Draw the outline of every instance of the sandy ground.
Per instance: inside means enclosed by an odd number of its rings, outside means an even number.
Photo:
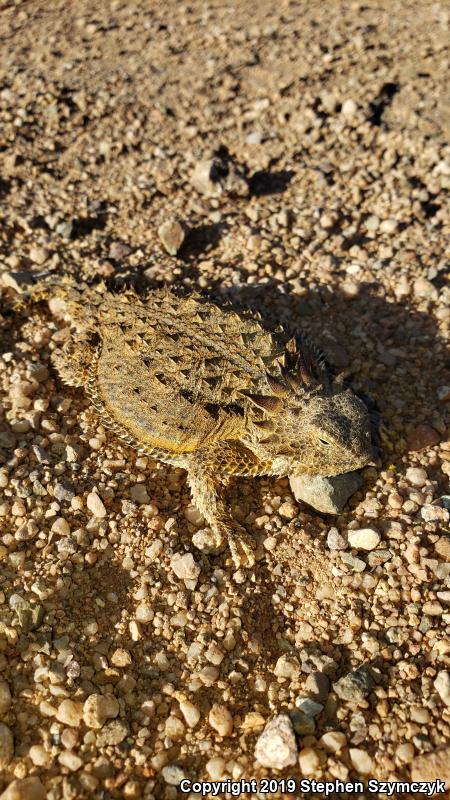
[[[233,514],[253,532],[259,548],[254,572],[236,571],[227,553],[207,558],[190,541],[203,522],[191,505],[184,474],[138,455],[105,430],[79,390],[65,388],[50,365],[50,351],[68,336],[67,324],[43,307],[21,314],[3,309],[0,367],[0,790],[2,799],[140,798],[170,800],[181,796],[180,780],[278,777],[354,780],[450,779],[450,599],[449,286],[448,282],[450,154],[449,7],[446,2],[173,2],[5,2],[0,9],[0,260],[2,300],[12,297],[16,286],[41,271],[146,287],[167,282],[250,304],[270,323],[286,322],[310,333],[357,388],[376,402],[392,441],[380,469],[365,469],[363,487],[339,516],[324,515],[294,502],[287,480],[237,481],[229,494]],[[220,150],[239,178],[216,184],[191,180],[196,166]],[[189,231],[176,257],[168,254],[156,231],[174,217]],[[256,761],[254,748],[264,728],[280,714],[288,731],[283,770],[281,746],[270,726]],[[174,556],[189,553],[196,564],[185,576]]]

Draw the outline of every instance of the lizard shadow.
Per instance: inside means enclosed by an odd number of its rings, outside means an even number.
[[[220,304],[229,303],[238,308],[244,306],[260,313],[262,325],[270,330],[280,323],[286,328],[286,337],[297,331],[302,331],[312,338],[323,350],[334,372],[342,372],[356,391],[373,399],[387,428],[394,434],[393,453],[389,457],[399,459],[405,453],[408,438],[417,425],[424,424],[434,427],[438,439],[444,435],[448,424],[448,409],[440,399],[440,389],[450,383],[450,350],[444,336],[439,332],[438,321],[431,312],[431,302],[426,310],[415,307],[406,299],[399,301],[382,293],[380,283],[360,283],[357,294],[350,299],[339,286],[324,285],[310,290],[299,296],[293,292],[288,293],[275,281],[270,281],[262,286],[233,286],[225,292],[216,293],[213,288],[214,301]]]

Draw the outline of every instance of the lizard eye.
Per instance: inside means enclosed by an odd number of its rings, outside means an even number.
[[[331,445],[330,444],[330,442],[324,439],[319,437],[319,442],[324,445],[327,446]]]

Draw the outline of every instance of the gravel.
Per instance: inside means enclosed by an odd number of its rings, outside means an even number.
[[[348,542],[351,547],[356,549],[369,551],[374,550],[381,541],[381,537],[378,531],[372,528],[365,528],[349,531],[348,536]]]
[[[374,686],[374,680],[368,668],[364,667],[360,668],[344,676],[333,684],[333,691],[337,694],[339,698],[353,702],[357,702],[364,699],[370,693]]]
[[[394,15],[390,4],[296,4],[198,3],[67,3],[5,5],[2,15],[0,114],[3,147],[0,187],[0,676],[0,798],[64,800],[123,796],[132,800],[176,800],[183,777],[211,780],[270,777],[279,770],[325,779],[450,779],[448,696],[450,601],[449,287],[448,283],[450,162],[446,66],[442,57],[448,38],[448,9],[407,0]],[[255,540],[256,568],[236,571],[225,548],[191,504],[185,473],[136,452],[103,425],[81,389],[64,385],[52,367],[52,352],[65,346],[70,331],[63,304],[56,298],[20,312],[8,305],[43,273],[140,291],[162,285],[210,293],[218,303],[245,304],[261,313],[264,324],[306,332],[371,409],[379,461],[355,475],[289,484],[289,479],[234,477],[227,488],[227,505]],[[305,714],[298,701],[321,706],[315,717]]]
[[[297,746],[291,720],[287,715],[278,715],[267,724],[257,741],[255,751],[255,756],[261,765],[274,769],[283,769],[296,763],[297,759]]]
[[[302,501],[323,513],[340,514],[349,499],[362,485],[362,479],[359,473],[353,472],[328,478],[304,475],[297,477],[290,477],[290,483],[291,489],[297,501]]]

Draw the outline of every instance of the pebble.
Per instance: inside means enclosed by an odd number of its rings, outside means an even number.
[[[353,702],[357,702],[364,699],[372,690],[375,684],[374,680],[368,668],[363,666],[349,673],[341,678],[333,684],[333,690],[341,699]]]
[[[208,774],[212,781],[217,781],[221,779],[226,769],[226,763],[224,759],[220,757],[216,757],[211,759],[206,763],[205,767]]]
[[[69,750],[63,750],[58,757],[58,760],[61,765],[67,767],[70,771],[74,772],[80,769],[83,765],[83,760],[73,752]]]
[[[316,725],[314,719],[306,714],[305,712],[299,709],[294,710],[289,712],[289,714],[295,733],[301,736],[308,735],[314,733]]]
[[[83,707],[82,703],[68,699],[61,701],[56,713],[56,718],[65,725],[73,727],[79,727],[83,714]]]
[[[48,250],[42,247],[35,246],[31,248],[29,254],[30,260],[37,265],[41,265],[45,263],[49,256]]]
[[[396,219],[387,219],[380,222],[379,229],[381,233],[392,234],[397,230],[398,225]]]
[[[175,256],[181,248],[185,238],[185,232],[181,224],[176,220],[167,220],[160,225],[158,229],[158,235],[165,249],[170,255]]]
[[[65,537],[70,536],[70,527],[68,521],[61,517],[58,517],[53,523],[51,528],[52,532]]]
[[[87,497],[86,502],[87,507],[95,517],[100,519],[105,517],[107,513],[106,509],[102,500],[98,494],[94,492],[90,492]]]
[[[350,759],[354,767],[358,773],[363,775],[367,775],[371,773],[373,769],[373,764],[371,756],[365,751],[361,749],[357,748],[350,748],[349,753]]]
[[[283,655],[278,658],[275,666],[274,673],[277,677],[292,679],[298,676],[300,672],[300,666],[298,660],[295,656]]]
[[[0,679],[0,715],[4,715],[9,711],[12,701],[10,688],[8,683],[6,680]]]
[[[123,648],[117,648],[111,656],[111,662],[114,666],[121,667],[126,667],[132,664],[132,657],[129,651]]]
[[[47,796],[46,790],[40,779],[37,777],[31,777],[20,780],[14,780],[5,790],[0,796],[0,800],[46,800]]]
[[[450,707],[450,672],[446,670],[441,670],[434,681],[434,686],[439,695],[443,702],[446,706]]]
[[[246,135],[245,142],[248,144],[254,145],[258,145],[262,143],[263,139],[263,135],[261,132],[257,131],[253,131]]]
[[[450,386],[448,385],[443,385],[437,389],[437,396],[439,401],[441,402],[445,402],[450,399]]]
[[[118,717],[119,709],[119,704],[117,698],[112,694],[91,694],[85,701],[83,707],[83,720],[87,727],[93,729],[98,729],[102,728],[107,719]]]
[[[200,575],[200,568],[194,559],[191,553],[182,554],[176,553],[171,557],[171,566],[173,571],[177,577],[184,581],[196,583],[199,575]]]
[[[300,750],[299,755],[299,765],[301,774],[307,776],[316,773],[320,766],[320,758],[318,753],[311,747],[307,747]]]
[[[150,500],[145,484],[139,483],[132,486],[130,490],[130,495],[132,500],[140,504],[149,504]]]
[[[181,767],[174,765],[169,765],[162,768],[162,774],[164,779],[167,784],[174,786],[179,786],[184,779],[185,778],[185,774]]]
[[[28,632],[39,628],[44,618],[45,612],[44,607],[38,604],[31,603],[25,598],[18,594],[12,594],[9,599],[9,605],[16,615],[23,632]]]
[[[182,721],[171,714],[168,718],[165,723],[165,735],[169,738],[175,741],[182,739],[185,734],[185,726]]]
[[[146,602],[141,602],[136,608],[135,612],[135,616],[137,621],[143,624],[147,624],[154,619],[154,613],[153,609],[150,604]]]
[[[220,182],[216,173],[215,163],[213,159],[209,160],[202,160],[197,163],[191,175],[191,183],[195,190],[208,197],[214,197],[220,195],[222,192],[222,187]]]
[[[370,552],[367,557],[367,562],[370,567],[374,567],[384,563],[392,559],[393,554],[390,550],[386,549],[378,549],[378,550]]]
[[[184,509],[184,515],[187,521],[196,526],[199,526],[205,524],[204,518],[197,508],[191,505]]]
[[[442,746],[430,752],[416,756],[411,766],[411,777],[412,781],[432,781],[440,779],[447,783],[450,783],[450,746]]]
[[[342,104],[341,109],[341,113],[345,116],[353,116],[357,110],[357,106],[354,100],[349,98],[345,100]]]
[[[214,704],[209,713],[209,724],[218,732],[220,736],[230,736],[233,729],[233,718],[229,710],[224,705]]]
[[[395,752],[396,758],[400,763],[410,763],[414,759],[415,755],[415,749],[412,743],[406,742],[398,745]]]
[[[66,481],[62,482],[56,482],[54,488],[54,497],[60,502],[64,501],[67,502],[71,502],[74,497],[76,493],[73,486]]]
[[[305,502],[321,513],[338,514],[342,512],[348,500],[362,485],[362,477],[357,471],[331,477],[311,476],[306,475],[296,476],[291,476],[289,480],[291,489],[296,500]]]
[[[316,700],[320,703],[324,703],[328,695],[330,687],[330,682],[328,676],[319,671],[314,671],[307,676],[304,689]]]
[[[206,555],[210,554],[215,555],[223,551],[225,546],[224,542],[218,541],[217,537],[211,529],[206,528],[196,531],[192,538],[192,543],[200,552]]]
[[[297,762],[297,746],[293,726],[289,716],[282,714],[277,716],[268,723],[258,739],[255,748],[255,756],[261,765],[273,769],[283,769],[287,767],[292,766]]]
[[[434,546],[436,553],[447,562],[450,562],[450,537],[446,536],[441,536],[436,542]]]
[[[445,508],[444,508],[430,504],[426,504],[421,507],[420,514],[421,518],[427,522],[440,522],[445,524],[449,522],[450,512]]]
[[[348,542],[352,548],[369,551],[375,549],[381,540],[381,537],[377,530],[370,528],[363,528],[361,529],[352,530],[348,532]]]
[[[0,767],[4,768],[9,764],[13,757],[14,753],[14,744],[13,735],[9,727],[5,724],[0,722]]]
[[[320,703],[313,699],[309,697],[299,696],[295,701],[297,708],[301,710],[307,717],[313,718],[317,716],[322,712],[324,707],[322,703]]]
[[[432,447],[440,443],[441,436],[435,429],[428,425],[424,424],[420,424],[410,433],[407,439],[406,446],[408,452],[413,452]]]
[[[50,764],[51,760],[51,755],[47,751],[43,745],[32,745],[29,750],[28,754],[32,762],[36,766],[41,766],[46,767]]]
[[[330,550],[344,550],[348,547],[348,543],[347,536],[342,533],[336,528],[332,527],[329,531],[327,535],[327,545]]]
[[[347,742],[347,738],[344,732],[336,731],[330,731],[323,734],[319,741],[327,752],[336,753],[346,746]]]
[[[125,739],[129,732],[128,724],[123,720],[119,720],[113,719],[105,724],[96,737],[97,746],[102,747],[120,744]]]
[[[363,572],[366,567],[366,563],[361,559],[356,557],[349,553],[341,553],[341,558],[342,562],[351,568],[355,572]]]
[[[131,253],[131,248],[126,243],[119,241],[113,241],[110,245],[108,252],[108,257],[115,261],[121,261],[127,257]]]
[[[200,711],[196,705],[188,700],[181,700],[179,706],[180,706],[180,710],[185,720],[187,725],[191,728],[195,727],[199,721],[201,715]]]
[[[407,481],[412,485],[421,488],[427,483],[428,477],[427,473],[424,469],[415,467],[411,467],[406,470],[405,476]]]

